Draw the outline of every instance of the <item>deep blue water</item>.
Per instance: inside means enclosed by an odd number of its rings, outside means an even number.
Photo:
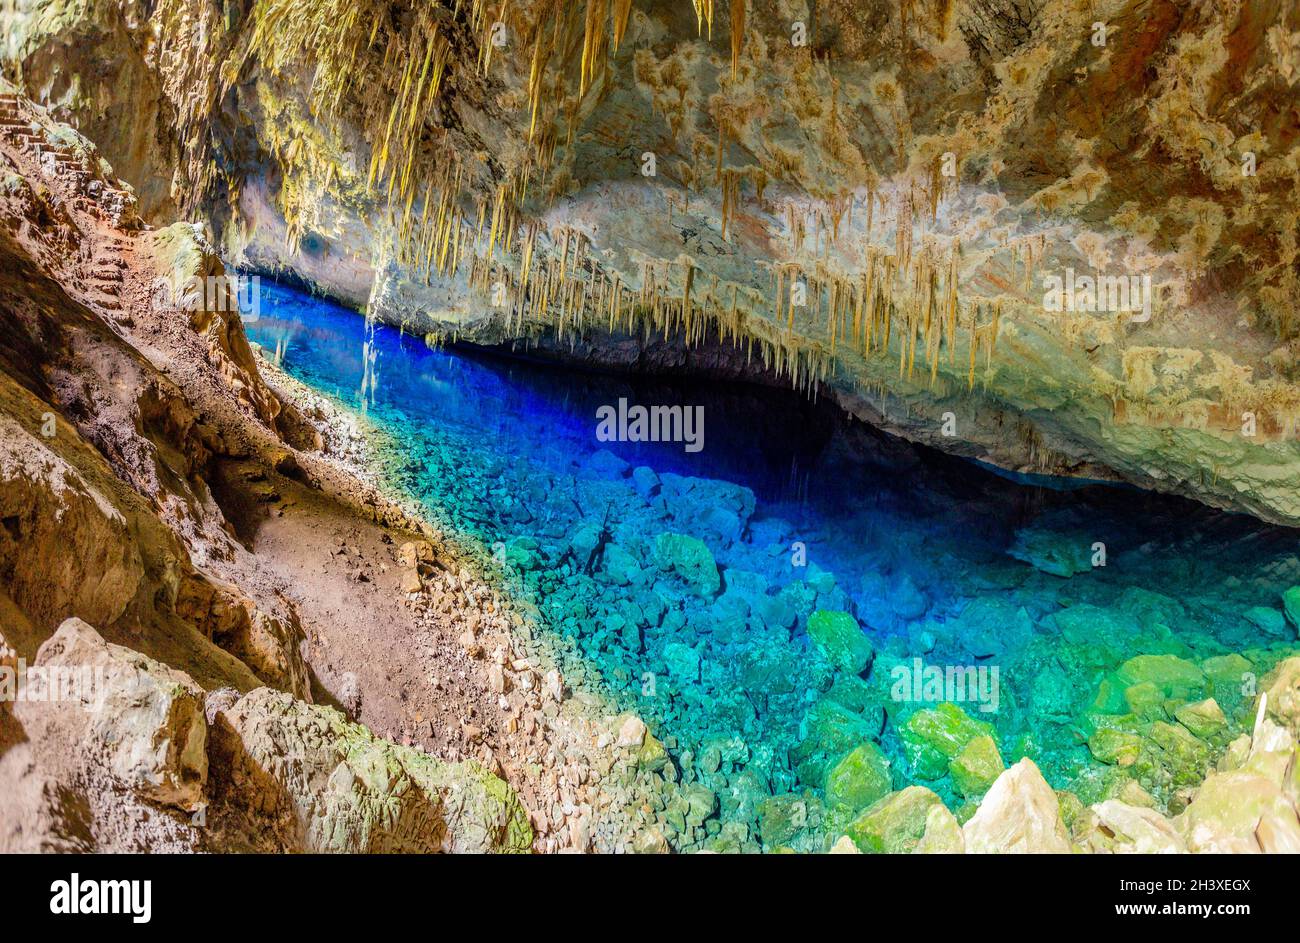
[[[1105,672],[1136,653],[1172,653],[1192,660],[1294,644],[1295,630],[1279,626],[1279,592],[1300,580],[1297,532],[1131,488],[1030,483],[890,438],[790,391],[738,384],[669,383],[565,370],[468,350],[436,350],[387,326],[368,329],[356,312],[263,282],[259,318],[246,326],[251,340],[298,379],[371,417],[403,444],[392,459],[395,481],[450,526],[485,545],[518,544],[530,561],[515,587],[536,600],[553,633],[571,638],[598,676],[588,679],[654,720],[674,751],[695,751],[719,737],[743,737],[756,775],[775,794],[795,788],[801,774],[786,754],[808,732],[804,714],[830,682],[824,670],[810,666],[803,629],[811,609],[850,610],[884,656],[943,664],[999,664],[1005,693],[994,721],[1005,753],[1012,742],[1027,743],[1059,787],[1091,763],[1072,722]],[[599,442],[596,410],[622,398],[632,404],[702,406],[705,448],[690,454],[678,443]],[[654,538],[665,531],[701,537],[722,569],[722,597],[700,600],[654,568]],[[1066,578],[1029,563],[1045,545],[1073,560],[1078,571]],[[1096,632],[1065,631],[1053,616],[1081,605],[1097,615]],[[636,566],[628,584],[612,575],[610,544],[627,551]],[[362,403],[363,355],[369,337],[374,381]],[[640,489],[630,466],[652,468],[662,484]],[[765,658],[788,678],[776,684],[752,663]],[[1266,629],[1244,615],[1252,606],[1272,610]],[[599,533],[601,550],[588,560],[585,532]],[[646,674],[669,680],[647,695]],[[897,756],[890,723],[881,742]],[[1092,563],[1104,544],[1105,566]]]

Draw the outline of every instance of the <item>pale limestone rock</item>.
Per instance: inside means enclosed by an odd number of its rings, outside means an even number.
[[[73,725],[78,723],[77,713],[85,712],[85,738],[80,745],[87,755],[101,762],[116,779],[146,799],[194,811],[202,802],[208,772],[207,741],[208,728],[204,714],[204,692],[187,675],[128,649],[106,643],[92,626],[76,618],[66,620],[38,651],[34,667],[71,669],[90,682],[79,691],[80,702],[59,701],[53,704]]]
[[[965,841],[960,823],[946,806],[936,805],[927,812],[924,834],[912,854],[961,854],[965,852]]]
[[[1293,657],[1280,662],[1265,678],[1263,683],[1267,699],[1266,711],[1269,717],[1286,728],[1296,737],[1300,737],[1300,657]]]
[[[1057,796],[1043,778],[1036,764],[1026,758],[1000,774],[984,798],[976,815],[963,827],[963,835],[968,853],[1069,853],[1071,849],[1065,827],[1060,816]]]
[[[637,716],[628,716],[619,727],[617,745],[621,747],[640,747],[645,739],[647,731],[646,725]]]
[[[832,845],[829,854],[854,854],[858,855],[862,854],[853,841],[849,836],[843,835]]]
[[[1262,817],[1256,829],[1256,838],[1263,853],[1282,853],[1293,854],[1300,853],[1300,822],[1297,818],[1294,806],[1289,812],[1279,807],[1269,811]]]
[[[1266,818],[1271,821],[1266,830],[1271,844],[1284,844],[1291,832],[1300,838],[1300,822],[1296,821],[1294,807],[1274,781],[1247,768],[1225,773],[1212,773],[1198,791],[1190,804],[1174,821],[1183,835],[1189,850],[1195,853],[1257,853],[1263,850],[1256,832],[1259,823]]]
[[[1172,822],[1153,809],[1130,805],[1112,798],[1091,807],[1097,818],[1097,822],[1113,835],[1109,845],[1111,850],[1117,853],[1152,853],[1173,854],[1186,852],[1185,844]]]

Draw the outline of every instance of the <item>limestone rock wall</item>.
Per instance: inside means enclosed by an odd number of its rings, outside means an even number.
[[[1275,107],[1297,90],[1300,11],[1265,0],[1228,6],[968,0],[939,5],[743,0],[725,5],[476,1],[460,11],[380,0],[358,5],[267,0],[221,11],[199,0],[176,0],[150,9],[101,0],[83,4],[44,4],[15,19],[7,69],[31,92],[104,145],[155,219],[180,206],[208,220],[228,261],[304,281],[381,319],[436,338],[588,349],[592,360],[651,366],[660,331],[694,342],[715,330],[797,387],[822,384],[856,415],[910,437],[1013,469],[1126,479],[1291,524],[1300,521],[1300,465],[1296,448],[1297,131],[1295,113]],[[940,434],[944,413],[956,416],[957,435]]]

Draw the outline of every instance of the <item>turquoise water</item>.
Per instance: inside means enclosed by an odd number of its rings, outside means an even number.
[[[1282,616],[1281,592],[1300,581],[1300,533],[1130,488],[1027,483],[887,437],[791,392],[746,385],[667,383],[569,371],[463,350],[439,351],[326,302],[265,282],[249,338],[297,378],[375,420],[401,447],[386,457],[394,481],[451,531],[492,551],[504,566],[501,591],[535,603],[544,629],[572,648],[569,682],[590,685],[646,718],[672,761],[647,755],[646,767],[708,789],[717,805],[706,820],[676,815],[675,847],[815,847],[879,791],[855,747],[870,742],[866,766],[885,771],[884,788],[920,783],[934,790],[962,816],[970,812],[997,766],[1030,755],[1053,784],[1091,802],[1136,786],[1158,807],[1177,812],[1188,788],[1248,721],[1254,685],[1279,657],[1297,648],[1295,628]],[[597,440],[597,410],[623,399],[632,404],[702,408],[703,448]],[[971,685],[925,688],[935,669]],[[987,734],[997,753],[966,748]],[[794,801],[815,815],[789,815]],[[1212,695],[1224,722],[1204,703]]]

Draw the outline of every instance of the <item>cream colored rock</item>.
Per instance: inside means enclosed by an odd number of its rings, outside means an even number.
[[[965,841],[961,825],[951,811],[942,805],[936,805],[928,811],[925,824],[925,831],[912,854],[961,854],[965,852]]]
[[[1271,847],[1286,846],[1300,841],[1300,823],[1297,819],[1295,807],[1274,781],[1247,768],[1225,773],[1212,773],[1202,785],[1189,805],[1175,820],[1175,825],[1183,835],[1189,850],[1195,853],[1257,853],[1265,850],[1256,829],[1266,820],[1265,835]]]
[[[861,855],[862,853],[850,837],[846,835],[839,838],[832,846],[829,852],[831,854],[844,854]]]
[[[204,630],[215,643],[250,667],[262,682],[285,690],[302,700],[311,701],[311,687],[308,670],[300,650],[303,634],[294,612],[287,607],[281,616],[269,614],[235,585],[196,577],[183,582],[177,601],[177,612]]]
[[[645,740],[647,729],[643,721],[635,716],[629,716],[620,725],[617,738],[617,745],[621,747],[640,747]]]
[[[1264,679],[1263,684],[1267,701],[1266,711],[1269,717],[1289,730],[1295,737],[1300,738],[1300,657],[1293,657],[1280,662]]]
[[[1289,813],[1280,807],[1272,809],[1263,816],[1257,826],[1255,835],[1262,851],[1269,854],[1281,853],[1290,854],[1300,853],[1300,823],[1297,819],[1296,811],[1293,805]]]
[[[1070,853],[1071,847],[1059,811],[1059,801],[1035,764],[1026,758],[1001,773],[984,798],[976,815],[962,828],[967,853]]]
[[[85,737],[80,746],[89,759],[102,763],[115,779],[149,800],[193,810],[201,806],[208,772],[207,737],[203,690],[186,675],[129,649],[106,643],[93,627],[76,618],[66,620],[38,651],[33,667],[46,670],[52,679],[59,668],[75,689],[76,699],[60,699],[49,704],[72,724],[85,723]]]
[[[1097,818],[1097,824],[1103,827],[1113,836],[1108,843],[1108,849],[1117,853],[1168,854],[1186,853],[1185,843],[1172,822],[1153,809],[1130,805],[1112,798],[1091,807]]]

